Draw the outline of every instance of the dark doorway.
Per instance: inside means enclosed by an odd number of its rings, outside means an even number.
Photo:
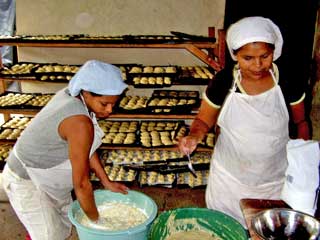
[[[226,30],[230,24],[246,16],[261,16],[269,18],[276,24],[278,25],[282,33],[284,41],[282,55],[276,62],[280,70],[280,77],[288,81],[290,87],[299,88],[305,88],[307,96],[306,101],[307,114],[308,116],[311,109],[311,90],[313,86],[310,85],[310,79],[312,63],[312,54],[318,3],[318,1],[314,0],[281,1],[277,0],[226,0],[225,17],[224,26]],[[226,52],[226,64],[231,64],[232,62],[228,52]]]

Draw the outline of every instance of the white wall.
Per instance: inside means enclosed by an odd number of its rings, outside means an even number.
[[[170,31],[178,31],[198,35],[208,35],[208,27],[213,26],[220,30],[223,26],[224,20],[225,0],[16,0],[17,22],[17,34],[35,35],[42,34],[77,34],[108,35],[112,36],[129,34],[138,35],[159,34],[163,35],[170,34]],[[101,49],[85,48],[81,49],[51,48],[19,48],[18,53],[19,61],[44,62],[53,62],[75,64],[81,64],[90,59],[97,59],[111,63],[136,63],[148,65],[204,65],[204,63],[185,50],[169,49]],[[63,86],[54,84],[50,88],[47,83],[44,89],[42,84],[32,83],[22,83],[23,92],[54,92]]]
[[[17,34],[25,34],[29,35],[44,34],[75,34],[80,33],[104,35],[145,34],[170,34],[170,31],[177,31],[200,35],[208,35],[208,27],[213,26],[218,29],[223,27],[225,0],[17,0]],[[92,58],[97,58],[112,63],[170,64],[178,64],[182,65],[197,64],[204,64],[186,51],[182,50],[175,50],[149,49],[145,50],[139,49],[53,49],[21,48],[19,51],[19,59],[25,61],[31,61],[36,60],[48,62],[55,62],[81,64],[86,60]]]

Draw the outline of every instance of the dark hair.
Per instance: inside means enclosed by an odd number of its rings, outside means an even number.
[[[275,49],[275,45],[270,43],[266,43],[273,51]],[[244,45],[243,46],[239,48],[234,50],[234,48],[232,51],[235,56],[238,52]],[[258,43],[256,42],[251,42],[254,43]]]

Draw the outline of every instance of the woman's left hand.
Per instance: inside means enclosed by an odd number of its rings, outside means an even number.
[[[104,187],[105,188],[113,192],[118,192],[123,194],[127,194],[129,189],[126,185],[116,182],[110,181],[108,183],[104,184],[103,183]]]

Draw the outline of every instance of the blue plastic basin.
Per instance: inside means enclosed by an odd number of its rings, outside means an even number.
[[[95,190],[94,195],[96,204],[99,205],[105,202],[119,202],[123,203],[132,204],[136,207],[142,209],[147,215],[147,220],[143,223],[135,227],[124,230],[118,231],[107,231],[96,229],[86,227],[80,224],[75,217],[79,210],[81,210],[79,202],[77,200],[73,202],[68,212],[68,216],[73,225],[75,226],[80,240],[144,240],[148,239],[148,236],[151,225],[155,218],[157,214],[158,209],[156,204],[151,198],[146,195],[142,193],[137,191],[129,190],[127,195],[116,193],[106,190]]]

